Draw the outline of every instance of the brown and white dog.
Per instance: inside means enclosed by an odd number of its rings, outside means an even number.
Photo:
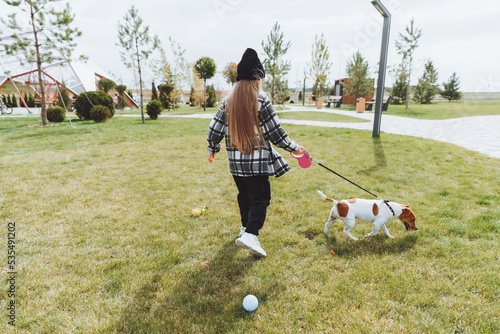
[[[324,232],[326,234],[329,227],[335,219],[339,219],[343,221],[345,225],[344,232],[350,239],[359,240],[350,233],[355,224],[355,219],[373,224],[373,231],[364,237],[377,235],[380,228],[388,237],[393,238],[385,226],[386,223],[394,216],[398,217],[407,230],[418,230],[415,221],[415,216],[411,209],[407,206],[392,202],[387,202],[387,205],[381,200],[352,199],[348,200],[337,201],[326,196],[322,192],[318,190],[318,192],[322,198],[333,203],[334,205],[330,213],[329,219],[325,225]],[[388,206],[392,208],[392,210]]]

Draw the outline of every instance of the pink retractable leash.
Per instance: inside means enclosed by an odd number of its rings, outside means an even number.
[[[338,176],[352,184],[368,193],[373,196],[381,200],[387,205],[391,212],[392,212],[394,216],[395,214],[392,208],[388,203],[389,201],[381,198],[375,194],[369,191],[362,187],[345,177],[320,163],[316,161],[313,161],[316,163],[320,166],[324,168],[334,174]],[[300,156],[293,155],[290,151],[290,155],[298,160],[299,166],[303,168],[309,168],[313,160],[312,159],[310,155],[303,149],[302,150],[303,154]]]
[[[312,160],[309,154],[303,148],[301,149],[303,154],[299,156],[294,155],[291,151],[290,154],[290,155],[298,160],[299,166],[303,168],[307,168],[311,166]]]

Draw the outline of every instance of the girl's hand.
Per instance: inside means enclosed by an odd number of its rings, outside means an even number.
[[[294,155],[297,156],[302,156],[303,152],[302,150],[305,149],[301,146],[299,146],[299,149],[291,153]]]
[[[212,163],[215,156],[215,154],[210,154],[209,152],[208,156],[208,160],[211,164]]]

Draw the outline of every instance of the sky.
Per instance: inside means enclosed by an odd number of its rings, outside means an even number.
[[[134,88],[134,73],[122,64],[118,42],[118,22],[122,22],[125,14],[133,5],[150,30],[151,35],[157,35],[167,51],[170,37],[186,50],[187,61],[194,62],[205,55],[214,59],[219,74],[207,83],[213,83],[218,90],[228,88],[220,73],[228,62],[238,62],[247,47],[257,50],[261,60],[266,59],[261,43],[266,40],[274,24],[278,22],[286,40],[292,43],[284,59],[291,61],[292,69],[288,75],[289,87],[301,87],[304,79],[304,72],[311,61],[311,52],[315,37],[323,34],[330,52],[331,69],[327,79],[331,82],[345,77],[346,63],[358,49],[370,66],[370,76],[376,79],[381,45],[383,18],[369,0],[340,1],[336,0],[281,1],[263,0],[244,1],[240,0],[145,0],[141,1],[125,0],[71,0],[70,4],[75,17],[74,24],[83,34],[74,41],[78,44],[73,54],[87,56],[90,62],[107,72],[118,82]],[[422,29],[422,36],[415,51],[412,84],[422,75],[425,61],[431,59],[439,75],[438,83],[444,83],[455,71],[461,82],[462,92],[500,92],[500,39],[500,3],[495,0],[380,0],[391,14],[390,40],[387,64],[390,69],[401,62],[401,56],[396,53],[395,42],[413,17],[416,27]],[[146,87],[151,87],[152,71],[147,65],[144,70]],[[13,10],[0,1],[0,17],[4,17]],[[385,85],[390,87],[395,79],[388,72]],[[305,85],[311,87],[313,83],[309,78]],[[5,29],[0,23],[0,31]]]

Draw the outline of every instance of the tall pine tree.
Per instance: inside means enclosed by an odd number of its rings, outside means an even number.
[[[440,91],[440,95],[444,98],[448,100],[450,102],[453,100],[460,100],[462,96],[462,94],[459,90],[460,82],[459,78],[456,75],[456,73],[452,73],[454,74],[449,78],[448,82],[444,82],[443,85],[443,90]]]
[[[354,96],[356,102],[358,97],[359,98],[370,96],[374,92],[373,80],[368,77],[368,70],[369,66],[368,61],[365,60],[358,50],[353,56],[351,60],[347,63],[346,72],[349,81],[344,83],[344,88],[346,91],[346,95],[350,96]]]
[[[283,57],[286,53],[291,45],[291,41],[285,42],[284,35],[280,30],[280,25],[276,22],[267,38],[267,43],[262,40],[261,44],[267,57],[263,63],[265,71],[269,78],[265,82],[265,87],[270,93],[272,102],[280,104],[284,103],[288,94],[288,81],[286,80],[286,76],[291,68],[291,62],[283,60]]]
[[[423,104],[427,104],[431,102],[434,97],[439,91],[437,84],[438,76],[437,70],[435,69],[432,61],[429,58],[425,64],[425,69],[423,75],[419,79],[417,84],[415,87],[413,97],[414,101]]]

